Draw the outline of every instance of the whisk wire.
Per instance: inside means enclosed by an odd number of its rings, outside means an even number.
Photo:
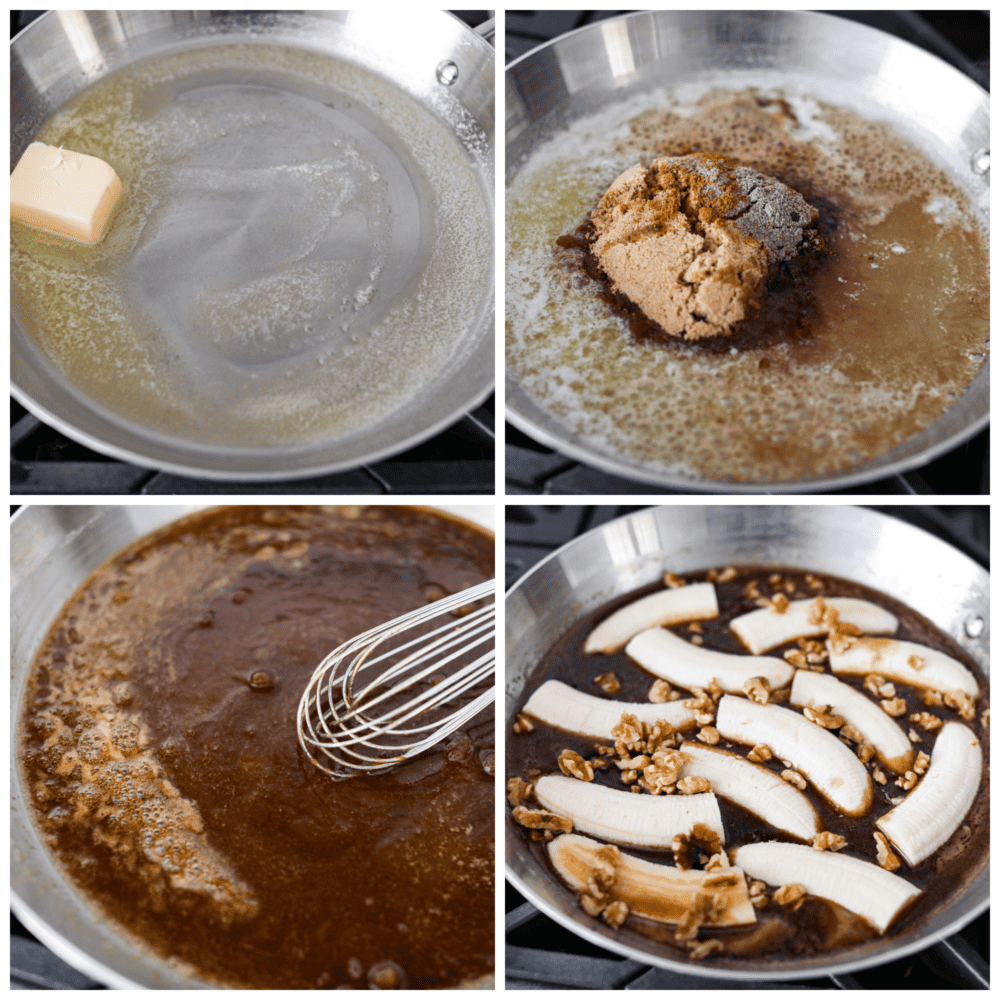
[[[433,746],[487,707],[495,696],[495,684],[473,697],[466,697],[489,680],[495,671],[493,636],[495,617],[495,581],[486,582],[369,630],[340,646],[325,658],[316,669],[300,701],[297,721],[300,744],[316,765],[335,778],[382,771]],[[461,615],[427,630],[423,627],[444,615]],[[408,639],[404,634],[415,628],[418,634]],[[489,603],[479,607],[471,606],[488,599]]]

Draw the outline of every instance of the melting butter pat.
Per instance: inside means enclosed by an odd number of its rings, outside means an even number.
[[[112,167],[100,158],[51,146],[34,141],[27,148],[11,176],[11,217],[31,227],[87,244],[96,243],[103,234],[109,219],[122,193],[122,184]]]

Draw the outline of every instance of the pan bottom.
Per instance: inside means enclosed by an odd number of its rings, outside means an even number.
[[[489,285],[491,249],[489,202],[466,151],[435,117],[390,82],[348,63],[275,45],[208,46],[146,60],[106,78],[67,104],[40,132],[40,140],[99,155],[112,164],[125,184],[125,198],[104,242],[87,252],[17,226],[11,237],[15,311],[66,384],[118,418],[194,444],[270,449],[339,437],[377,425],[419,398],[433,379],[455,362]]]

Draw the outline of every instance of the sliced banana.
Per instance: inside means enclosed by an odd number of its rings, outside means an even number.
[[[670,625],[718,617],[718,605],[713,584],[705,582],[659,591],[620,608],[599,624],[587,638],[584,649],[585,653],[611,653],[623,648],[633,636],[646,629],[660,625]]]
[[[797,638],[824,635],[830,630],[817,613],[817,599],[804,599],[790,602],[784,612],[780,613],[769,607],[750,612],[734,619],[730,624],[731,629],[753,654],[759,654]],[[840,621],[853,625],[866,633],[889,634],[896,632],[899,623],[895,616],[872,602],[853,598],[823,598],[825,606],[837,610]]]
[[[966,667],[952,657],[923,645],[899,640],[868,637],[858,637],[850,640],[840,653],[830,648],[830,667],[835,674],[862,675],[872,673],[919,688],[944,692],[961,691],[974,699],[978,698],[979,688],[974,676]]]
[[[597,739],[613,740],[612,730],[619,725],[623,714],[635,715],[641,722],[653,724],[663,719],[678,729],[688,729],[696,724],[695,711],[686,707],[679,701],[655,704],[615,701],[586,694],[558,680],[548,680],[532,694],[522,711],[549,725],[577,734]]]
[[[807,797],[782,779],[773,771],[729,752],[689,741],[682,744],[681,751],[687,759],[681,771],[681,777],[698,776],[708,779],[715,794],[735,803],[781,831],[807,842],[822,829],[816,812]]]
[[[968,812],[976,796],[982,771],[982,750],[978,739],[968,727],[953,721],[945,724],[938,734],[927,773],[901,804],[877,820],[876,825],[900,852],[911,867],[917,865],[945,843],[957,829]]]
[[[613,882],[603,890],[610,899],[623,901],[632,913],[664,923],[678,923],[707,896],[714,905],[703,910],[707,915],[703,926],[739,926],[756,923],[756,910],[750,901],[743,872],[736,868],[723,868],[710,871],[686,870],[647,861],[614,851],[601,850],[607,846],[589,838],[573,834],[563,834],[548,844],[550,858],[558,874],[575,892],[587,892],[595,870],[614,868]]]
[[[714,726],[724,738],[751,746],[763,743],[769,746],[776,757],[790,762],[794,768],[801,772],[834,807],[850,816],[863,815],[870,807],[872,799],[872,782],[865,767],[849,748],[829,732],[792,710],[769,704],[763,705],[732,695],[724,695],[720,700]]]
[[[751,878],[761,880],[774,887],[798,883],[810,894],[833,901],[867,920],[879,933],[883,933],[909,904],[921,894],[921,890],[874,864],[838,853],[816,850],[809,846],[771,842],[746,845],[736,850],[734,861]]]
[[[535,783],[535,798],[545,809],[571,820],[575,829],[614,842],[636,847],[667,849],[677,834],[689,835],[697,824],[703,824],[715,832],[724,844],[725,836],[717,800],[713,793],[702,793],[688,796],[635,794],[559,775],[548,775],[541,778]]]
[[[915,750],[901,727],[875,703],[859,692],[829,675],[801,670],[796,672],[790,691],[790,704],[799,707],[813,707],[828,706],[833,714],[840,715],[873,745],[876,758],[887,769],[896,774],[902,774],[912,766]]]
[[[639,633],[626,646],[625,653],[647,671],[689,690],[696,688],[707,688],[714,679],[725,692],[741,693],[747,681],[754,677],[765,677],[772,691],[783,687],[792,679],[793,669],[786,661],[777,658],[734,655],[707,649],[689,643],[663,628],[655,627]]]

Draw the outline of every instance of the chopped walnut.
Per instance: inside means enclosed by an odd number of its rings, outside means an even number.
[[[697,739],[709,745],[717,745],[720,739],[720,735],[717,729],[711,726],[705,726],[697,733]]]
[[[807,786],[806,780],[801,774],[794,770],[790,769],[782,770],[780,777],[785,781],[804,791]]]
[[[910,790],[917,784],[918,776],[911,770],[907,770],[904,775],[897,778],[895,782],[896,785],[906,791]]]
[[[916,758],[913,765],[913,770],[917,775],[921,775],[925,774],[930,762],[930,756],[922,751],[918,751]]]
[[[761,881],[751,881],[749,888],[749,895],[750,901],[754,907],[761,907],[767,904],[768,898],[766,891],[766,884]]]
[[[672,572],[667,572],[664,576],[664,584],[671,589],[676,589],[685,586],[685,581]]]
[[[692,635],[690,639],[691,644],[698,646],[703,645],[704,641],[703,636],[699,635]]]
[[[520,777],[514,777],[507,780],[506,786],[508,801],[513,806],[517,806],[521,805],[532,797],[534,789],[533,785],[526,782]]]
[[[989,729],[990,721],[990,710],[987,708],[982,712],[980,717],[982,726]]]
[[[731,864],[728,855],[723,851],[712,855],[705,867],[706,872],[721,870],[731,869]]]
[[[670,698],[674,693],[670,684],[665,680],[658,680],[653,683],[648,694],[648,700],[652,703],[665,703],[676,698]]]
[[[783,582],[783,578],[780,573],[775,572],[769,575],[768,582],[772,587],[780,587]]]
[[[620,723],[612,729],[612,736],[631,750],[641,750],[645,737],[643,725],[635,715],[623,713]]]
[[[607,770],[610,766],[610,761],[605,757],[591,757],[588,762],[595,771],[600,771]]]
[[[716,582],[721,583],[726,583],[737,577],[737,570],[732,565],[724,568],[721,572],[719,572],[716,578]]]
[[[592,680],[597,685],[607,694],[612,695],[618,693],[621,689],[620,681],[615,673],[610,671],[599,675]]]
[[[822,581],[812,573],[805,575],[805,583],[810,589],[817,590],[822,590],[824,585]]]
[[[942,706],[944,701],[942,692],[934,690],[924,690],[922,693],[922,697],[923,703],[927,706]]]
[[[906,704],[904,700],[900,698],[884,699],[880,701],[880,705],[887,714],[893,717],[898,717],[906,713]]]
[[[533,829],[530,832],[530,837],[532,841],[540,841],[549,842],[554,839],[554,836],[552,830],[548,829],[543,830]]]
[[[603,757],[610,757],[615,755],[615,751],[614,748],[606,745],[598,745],[596,748],[598,753]]]
[[[716,678],[713,677],[706,690],[713,702],[717,703],[725,692],[718,682]]]
[[[911,727],[908,731],[907,735],[910,741],[914,743],[922,742],[922,737]]]
[[[513,817],[521,825],[531,829],[540,830],[552,830],[567,833],[571,832],[573,828],[571,820],[543,810],[535,810],[529,809],[524,806],[516,806],[513,811]]]
[[[709,726],[714,721],[715,717],[714,712],[699,712],[695,714],[695,721],[700,726]]]
[[[658,750],[653,756],[651,764],[644,769],[644,774],[649,781],[658,783],[662,785],[675,784],[678,780],[686,758],[681,752],[670,750]]]
[[[909,721],[918,725],[923,729],[927,731],[933,731],[942,727],[943,721],[938,717],[926,711],[918,714],[910,714]]]
[[[821,669],[816,671],[815,668],[823,666],[828,658],[828,654],[812,653],[806,653],[806,659],[807,663],[815,672],[825,672]]]
[[[514,734],[531,733],[534,729],[534,725],[524,713],[518,713],[512,727]]]
[[[687,699],[682,703],[684,707],[697,711],[703,711],[710,710],[714,707],[711,699],[705,690],[698,688],[694,688],[695,697]]]
[[[789,649],[784,652],[783,656],[785,660],[797,669],[804,669],[808,666],[806,655],[802,650],[796,649]]]
[[[677,783],[677,790],[684,795],[691,795],[711,791],[711,785],[708,779],[700,776],[692,776],[680,779]]]
[[[957,711],[960,717],[967,721],[972,721],[975,716],[975,701],[965,692],[957,691],[944,692],[944,699],[945,705]]]
[[[624,784],[631,784],[635,783],[639,776],[637,770],[631,769],[630,770],[626,770],[621,773],[621,779]]]
[[[771,759],[773,755],[771,750],[766,744],[758,743],[751,750],[747,755],[749,760],[758,763],[763,763]]]
[[[722,941],[716,938],[711,938],[701,941],[692,941],[688,942],[689,953],[692,958],[699,959],[706,957],[715,951],[721,951],[724,946]]]
[[[823,624],[828,609],[825,602],[821,596],[817,596],[807,609],[807,620],[810,625],[818,626]]]
[[[887,777],[878,765],[875,765],[872,772],[872,776],[875,781],[881,785],[885,785],[887,781]]]
[[[825,706],[808,707],[804,708],[803,713],[808,720],[826,729],[838,729],[844,726],[846,720],[841,716],[832,714],[829,706]]]
[[[874,748],[872,744],[868,743],[863,743],[858,745],[857,754],[858,758],[865,764],[869,763],[874,755]]]
[[[841,850],[847,845],[847,841],[843,836],[829,832],[822,832],[813,837],[811,843],[814,849],[818,851],[827,851],[836,852]]]
[[[761,596],[756,598],[754,602],[756,606],[762,609],[771,609],[772,605],[771,598]]]
[[[753,600],[759,599],[761,595],[756,581],[750,580],[743,588],[743,593],[746,598]]]
[[[883,868],[889,871],[896,871],[900,866],[900,861],[890,848],[886,837],[880,832],[874,832],[874,838],[876,842],[877,860],[879,865]]]
[[[601,914],[604,908],[605,904],[591,896],[587,894],[583,894],[580,899],[581,906],[589,915],[595,917]]]
[[[688,632],[698,634],[702,634],[703,632],[702,626],[700,622],[695,621],[690,623],[686,626]]]
[[[651,762],[651,758],[646,755],[637,755],[636,757],[618,760],[614,762],[620,770],[641,770],[647,767]]]
[[[604,920],[613,928],[619,928],[624,922],[628,915],[629,911],[627,905],[623,902],[618,900],[611,903],[606,907],[601,915]]]
[[[821,641],[810,638],[800,638],[797,642],[800,648],[808,656],[813,654],[827,657],[828,653],[825,646]]]
[[[558,755],[558,765],[563,774],[588,782],[594,780],[594,769],[590,762],[585,759],[577,752],[570,749],[565,749]]]
[[[866,676],[864,682],[864,688],[875,697],[888,698],[894,698],[896,693],[895,686],[880,675],[873,673]]]
[[[777,888],[774,893],[772,898],[776,902],[783,905],[791,904],[793,911],[797,911],[805,900],[806,891],[802,885],[797,883],[794,883]]]
[[[676,730],[672,724],[664,720],[658,720],[652,727],[647,734],[645,747],[648,753],[653,754],[660,749],[675,746]]]
[[[784,614],[788,609],[790,603],[786,595],[782,593],[777,593],[772,598],[770,602],[770,606],[773,611],[778,614]]]
[[[750,700],[762,705],[766,705],[770,697],[770,687],[768,681],[762,677],[752,677],[745,682],[743,686],[743,690],[747,695]]]

